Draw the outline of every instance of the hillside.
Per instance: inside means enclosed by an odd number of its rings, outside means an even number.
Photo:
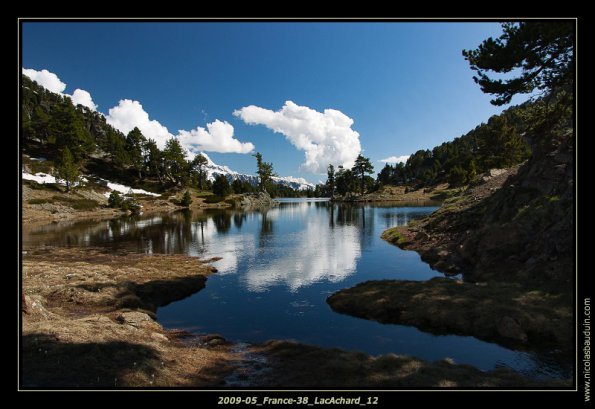
[[[214,163],[204,152],[200,154],[207,159],[203,169],[199,171],[193,161],[187,159],[195,155],[189,155],[175,139],[163,149],[159,149],[154,141],[147,139],[136,129],[125,135],[107,123],[104,115],[81,105],[74,106],[70,98],[49,91],[23,74],[21,90],[22,110],[21,116],[22,120],[21,147],[22,152],[34,158],[47,158],[49,167],[58,162],[64,149],[68,149],[80,171],[89,174],[133,187],[160,193],[168,189],[173,189],[200,184],[198,179],[202,178],[207,185],[219,175],[224,175],[230,183],[236,180],[244,184],[244,190],[258,185],[257,175],[242,174],[231,169],[227,166]],[[272,177],[273,193],[294,194],[314,188],[314,185],[301,178],[287,177]]]
[[[572,281],[574,270],[574,219],[573,212],[574,196],[573,135],[571,130],[565,129],[534,137],[534,156],[526,163],[471,186],[460,195],[448,200],[437,212],[407,228],[394,228],[385,233],[386,238],[402,247],[420,252],[422,258],[440,270],[449,273],[463,273],[466,280],[533,281],[569,285]]]

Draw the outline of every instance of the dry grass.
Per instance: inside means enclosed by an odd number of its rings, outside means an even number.
[[[152,317],[156,307],[186,296],[202,288],[213,268],[193,258],[185,256],[146,256],[134,254],[113,254],[94,249],[49,249],[30,251],[23,260],[23,280],[24,300],[22,350],[22,380],[25,387],[122,387],[153,386],[204,386],[221,384],[224,378],[237,364],[237,357],[225,343],[213,347],[179,340],[175,333],[164,330]]]
[[[327,301],[334,311],[387,323],[411,325],[432,333],[469,335],[517,348],[548,346],[568,350],[572,349],[572,317],[571,300],[562,293],[550,293],[543,290],[527,289],[519,284],[494,282],[474,284],[446,278],[437,278],[427,281],[369,281],[331,295]]]
[[[440,201],[449,194],[448,184],[441,184],[436,186],[428,188],[423,188],[415,190],[401,186],[385,186],[378,191],[367,194],[362,197],[357,199],[357,201],[394,201],[415,203],[420,202],[425,202]]]

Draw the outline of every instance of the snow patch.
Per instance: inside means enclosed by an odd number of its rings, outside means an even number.
[[[127,194],[131,192],[135,194],[140,194],[154,196],[160,196],[160,194],[153,193],[142,189],[133,189],[128,186],[116,183],[111,182],[104,179],[98,179],[110,189],[117,191],[123,194]],[[31,180],[43,184],[47,183],[51,184],[58,183],[62,185],[66,184],[61,180],[56,181],[55,177],[48,174],[42,173],[31,174],[26,172],[22,172],[22,178],[25,180]],[[88,179],[82,176],[81,181],[84,182],[88,181]],[[103,196],[109,197],[111,192],[106,192]]]
[[[56,179],[52,176],[44,173],[29,174],[31,173],[22,172],[22,178],[25,180],[31,180],[36,182],[46,184],[44,183],[49,183],[51,184],[56,183]]]
[[[153,193],[142,189],[133,189],[128,186],[112,182],[102,179],[99,180],[106,184],[106,186],[113,191],[116,191],[123,194],[127,194],[131,192],[135,194],[140,194],[154,196],[160,196],[160,194]],[[103,196],[109,197],[111,192],[106,192]]]

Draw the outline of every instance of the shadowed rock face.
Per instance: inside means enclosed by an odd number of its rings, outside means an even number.
[[[572,162],[574,148],[573,135],[567,131],[558,135],[549,135],[534,146],[533,158],[521,166],[488,178],[471,187],[460,196],[446,202],[437,212],[407,228],[389,229],[383,237],[405,249],[418,251],[423,259],[437,269],[446,273],[463,273],[466,280],[473,281],[495,280],[500,281],[547,283],[567,288],[571,285],[574,274],[574,167]]]
[[[519,349],[549,347],[570,350],[572,342],[572,312],[569,296],[528,289],[517,284],[505,283],[490,283],[486,285],[478,285],[445,278],[436,278],[426,281],[395,281],[389,280],[365,282],[349,289],[342,290],[330,296],[327,300],[333,311],[386,323],[412,325],[422,330],[438,334],[455,334],[471,336]]]

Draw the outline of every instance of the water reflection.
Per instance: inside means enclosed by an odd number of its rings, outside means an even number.
[[[361,246],[360,235],[356,226],[343,226],[339,228],[329,230],[324,222],[325,214],[316,212],[313,217],[307,220],[304,228],[296,232],[290,232],[284,237],[278,238],[275,247],[268,249],[268,257],[264,260],[255,260],[252,267],[248,269],[244,277],[246,288],[250,291],[260,292],[265,291],[271,286],[283,284],[294,292],[301,287],[323,280],[327,280],[334,283],[341,281],[355,272],[357,260],[361,252]]]
[[[346,204],[333,204],[326,201],[283,202],[277,207],[262,211],[242,212],[224,209],[210,209],[193,213],[187,210],[156,216],[132,216],[106,221],[83,221],[74,223],[56,224],[28,229],[24,235],[24,245],[103,246],[147,253],[181,253],[203,258],[218,257],[223,259],[216,264],[221,274],[236,274],[240,263],[246,266],[242,281],[249,291],[262,292],[276,285],[284,285],[292,291],[322,280],[337,283],[354,273],[362,250],[370,246],[374,235],[376,211],[380,211],[387,224],[398,225],[405,224],[412,218],[427,213],[428,209],[414,210],[405,207],[401,212],[370,206],[361,206]]]
[[[39,226],[23,225],[23,246],[100,246],[146,253],[181,253],[200,258],[223,257],[214,264],[220,272],[210,278],[206,288],[193,296],[158,310],[158,319],[165,326],[205,332],[219,332],[227,338],[247,342],[259,342],[269,339],[293,339],[322,346],[361,350],[374,354],[392,353],[407,354],[431,360],[449,357],[460,363],[468,363],[486,370],[499,366],[508,366],[536,377],[546,375],[568,376],[572,368],[554,356],[550,357],[514,351],[469,337],[450,335],[437,337],[407,326],[387,325],[334,313],[325,303],[325,297],[341,288],[353,286],[362,281],[384,279],[425,280],[438,275],[413,252],[401,251],[380,239],[381,232],[389,227],[405,224],[432,211],[434,207],[396,207],[392,204],[357,205],[333,204],[323,201],[296,201],[260,212],[241,212],[217,209],[194,212],[184,211],[153,216],[127,217],[115,220],[71,222]]]

